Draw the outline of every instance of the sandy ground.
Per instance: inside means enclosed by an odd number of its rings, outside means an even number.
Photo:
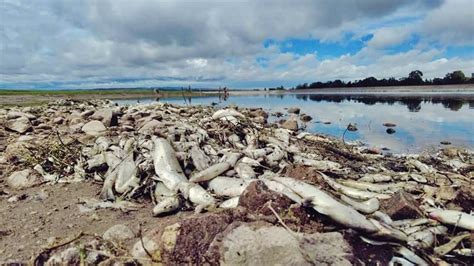
[[[81,182],[66,184],[47,184],[19,191],[7,189],[5,184],[0,183],[0,211],[1,215],[0,224],[0,263],[11,260],[24,262],[38,255],[51,241],[60,242],[74,237],[81,233],[102,235],[109,227],[118,224],[126,224],[137,234],[139,230],[139,221],[142,225],[143,234],[170,219],[181,219],[189,214],[189,212],[181,212],[172,216],[160,218],[151,216],[152,202],[143,202],[143,207],[137,211],[132,211],[127,213],[117,210],[101,209],[90,212],[80,213],[78,203],[80,198],[97,198],[101,185],[90,182]],[[136,238],[124,243],[124,247],[128,249],[140,238]],[[16,202],[7,202],[13,196],[17,196],[21,199]]]

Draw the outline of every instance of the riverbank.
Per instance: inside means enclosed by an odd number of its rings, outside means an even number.
[[[36,105],[60,99],[85,100],[94,99],[109,99],[113,100],[126,99],[183,97],[197,97],[219,95],[219,91],[201,91],[195,90],[190,92],[174,91],[161,91],[157,93],[150,89],[119,89],[115,90],[0,90],[0,106],[29,105]],[[301,94],[328,95],[359,95],[388,96],[386,97],[397,96],[415,97],[424,96],[459,96],[474,97],[474,84],[463,84],[461,85],[423,86],[385,87],[353,88],[333,88],[313,89],[291,90],[274,90],[270,91],[258,90],[228,90],[230,96],[270,95]]]
[[[471,244],[473,198],[474,158],[472,152],[451,147],[435,152],[405,155],[384,155],[379,151],[325,136],[303,132],[300,127],[304,117],[297,108],[289,108],[287,120],[268,124],[270,114],[261,109],[219,109],[209,106],[181,106],[158,103],[134,106],[115,106],[112,102],[95,100],[85,101],[61,100],[44,105],[0,109],[0,207],[2,218],[0,222],[0,262],[53,262],[61,264],[120,262],[177,264],[184,263],[235,264],[243,262],[320,264],[327,263],[352,264],[361,262],[387,264],[391,261],[409,261],[420,264],[467,261],[472,260]]]
[[[149,98],[187,97],[197,97],[205,95],[215,95],[212,93],[205,94],[196,91],[192,92],[174,91],[164,91],[156,92],[150,89],[143,90],[133,89],[118,89],[116,90],[0,90],[0,106],[31,105],[37,105],[61,99],[82,100],[112,99]]]

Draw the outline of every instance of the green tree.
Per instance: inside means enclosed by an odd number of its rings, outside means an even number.
[[[446,74],[445,78],[444,78],[448,83],[455,84],[464,83],[466,80],[465,74],[460,70],[458,70],[451,73]]]
[[[420,70],[415,70],[411,72],[410,71],[408,78],[408,83],[411,85],[418,85],[423,84],[423,78],[422,80],[423,74]]]

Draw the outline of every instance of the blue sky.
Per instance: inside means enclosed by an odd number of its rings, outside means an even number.
[[[219,1],[211,0],[186,1],[152,0],[86,0],[82,1],[40,0],[36,1],[16,0],[3,0],[0,7],[0,88],[54,88],[143,87],[172,86],[260,88],[283,85],[289,87],[303,82],[322,81],[337,79],[352,80],[372,76],[380,78],[403,77],[413,70],[420,69],[426,78],[440,77],[455,70],[463,70],[467,76],[474,72],[474,1],[468,0],[361,1],[287,0],[262,1],[238,0]]]

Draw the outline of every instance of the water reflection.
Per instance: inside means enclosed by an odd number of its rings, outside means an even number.
[[[297,99],[306,101],[309,100],[319,102],[323,102],[321,101],[340,103],[346,101],[366,104],[367,105],[374,105],[378,103],[382,103],[390,105],[397,103],[406,106],[410,112],[417,112],[421,110],[421,104],[425,103],[442,104],[444,107],[453,111],[457,111],[462,108],[463,105],[468,104],[471,109],[474,108],[474,96],[465,96],[460,97],[452,96],[402,96],[392,95],[388,96],[372,95],[366,95],[362,96],[358,95],[338,95],[304,94],[298,94],[294,95],[279,95],[278,97],[290,96],[295,96]]]

